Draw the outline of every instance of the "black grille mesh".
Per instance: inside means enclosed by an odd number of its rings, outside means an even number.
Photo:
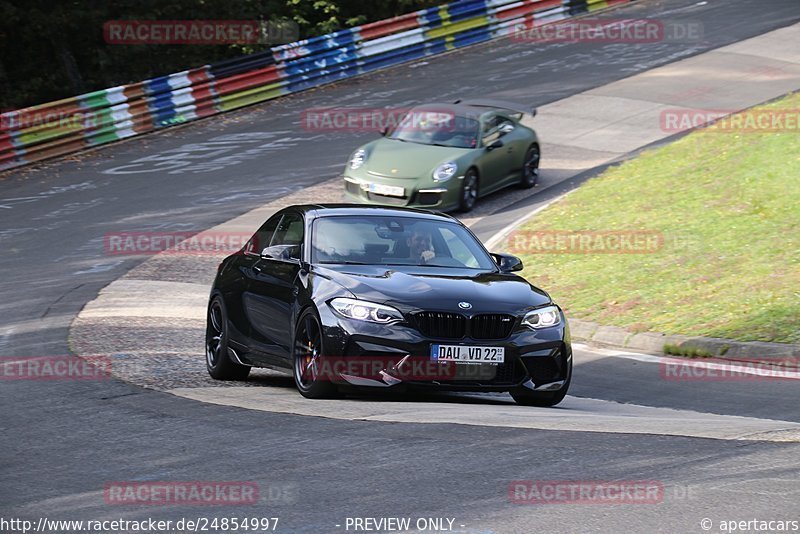
[[[509,336],[514,324],[514,317],[509,315],[501,314],[484,314],[474,316],[470,322],[470,336],[475,339],[504,339]]]
[[[515,321],[513,316],[504,314],[481,314],[468,319],[459,313],[439,312],[423,312],[415,314],[416,324],[421,333],[428,337],[444,339],[459,339],[469,336],[474,339],[491,340],[505,339],[510,335]]]
[[[418,328],[425,336],[436,338],[457,339],[463,338],[466,333],[466,318],[461,314],[442,312],[422,312],[415,315]]]

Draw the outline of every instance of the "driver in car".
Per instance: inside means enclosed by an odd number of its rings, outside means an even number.
[[[411,259],[417,263],[424,264],[432,260],[435,256],[432,244],[432,237],[430,231],[416,229],[408,239],[407,243],[409,247]]]

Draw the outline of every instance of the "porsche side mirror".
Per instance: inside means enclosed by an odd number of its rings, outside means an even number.
[[[501,139],[497,139],[488,145],[487,144],[486,150],[491,151],[495,149],[503,147],[504,145]]]
[[[514,255],[498,253],[492,253],[492,256],[502,272],[515,272],[523,270],[524,266],[522,260]]]

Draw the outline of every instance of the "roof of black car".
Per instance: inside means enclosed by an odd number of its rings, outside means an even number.
[[[312,213],[316,217],[321,217],[343,215],[383,215],[398,216],[444,220],[453,220],[451,216],[441,213],[434,212],[422,209],[358,204],[336,203],[327,203],[323,204],[315,204],[295,205],[288,208],[300,211],[304,213]]]

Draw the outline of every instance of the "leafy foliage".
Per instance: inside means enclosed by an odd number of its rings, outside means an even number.
[[[389,0],[378,2],[365,2],[358,0],[174,0],[167,2],[159,0],[0,0],[0,110],[13,109],[162,75],[266,49],[270,44],[244,45],[113,45],[105,43],[103,29],[104,22],[116,20],[233,20],[292,21],[298,24],[301,38],[317,36],[342,28],[391,17],[438,4],[437,0]]]

